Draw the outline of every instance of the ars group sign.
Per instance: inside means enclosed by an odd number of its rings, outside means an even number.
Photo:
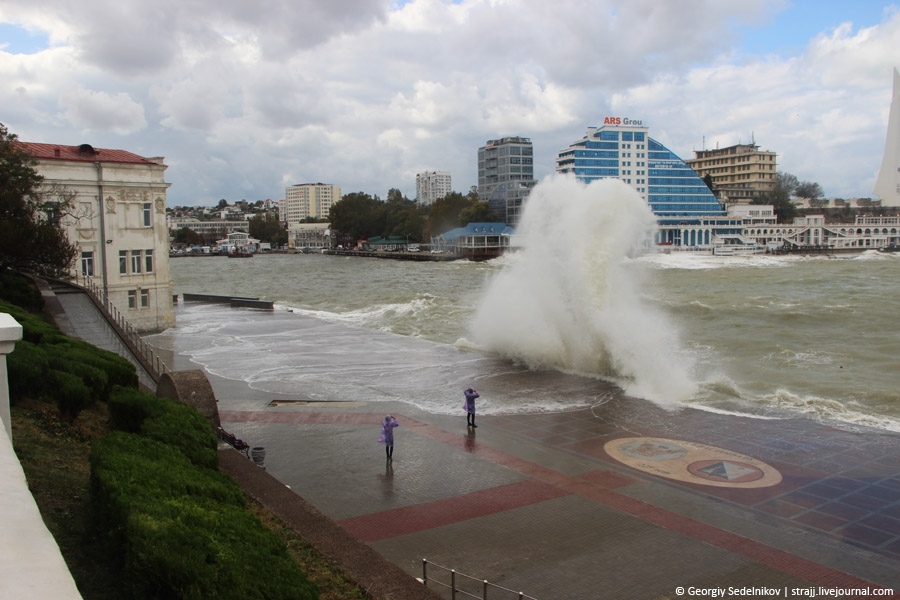
[[[603,125],[624,126],[632,126],[639,127],[643,126],[642,121],[628,118],[616,117],[605,117],[604,120]]]

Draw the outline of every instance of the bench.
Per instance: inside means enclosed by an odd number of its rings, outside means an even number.
[[[236,450],[240,452],[249,458],[249,453],[250,445],[243,441],[242,439],[238,438],[233,434],[228,432],[221,427],[217,427],[216,432],[217,438],[232,446]]]

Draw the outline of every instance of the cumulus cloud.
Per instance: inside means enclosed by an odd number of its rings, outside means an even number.
[[[96,130],[103,131],[111,131],[121,135],[129,134],[143,129],[146,125],[143,106],[125,93],[112,94],[75,88],[59,98],[66,118],[74,127],[88,131]]]
[[[2,121],[24,140],[64,143],[84,130],[97,132],[100,142],[167,159],[172,204],[205,204],[224,198],[279,198],[287,185],[319,180],[382,196],[393,186],[412,196],[416,171],[451,170],[454,188],[463,192],[476,183],[476,151],[486,140],[507,135],[529,136],[534,141],[536,177],[552,172],[556,154],[610,114],[641,119],[651,127],[651,135],[687,159],[695,148],[755,141],[779,155],[779,168],[821,184],[828,195],[868,195],[881,159],[893,66],[900,65],[900,13],[888,8],[880,23],[860,28],[847,19],[813,37],[802,51],[789,57],[741,55],[738,38],[789,6],[782,0],[740,4],[715,0],[557,0],[412,0],[403,4],[388,0],[279,0],[254,5],[243,0],[162,0],[156,3],[86,0],[79,4],[48,0],[38,9],[24,0],[6,0],[0,8],[0,21],[47,34],[49,48],[26,56],[0,49]]]

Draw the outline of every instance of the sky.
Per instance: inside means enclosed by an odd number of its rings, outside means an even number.
[[[537,180],[554,173],[556,155],[610,115],[642,120],[652,137],[686,160],[694,151],[751,142],[777,154],[778,170],[821,185],[828,198],[871,197],[884,149],[894,69],[900,67],[900,3],[865,0],[409,0],[160,0],[156,2],[129,0],[3,0],[0,13],[0,122],[23,141],[127,150],[145,157],[165,157],[169,206],[212,206],[220,201],[281,199],[289,185],[322,182],[384,198],[392,187],[414,199],[416,173],[449,170],[453,189],[464,194],[477,183],[477,149],[490,140],[512,135],[532,139]]]

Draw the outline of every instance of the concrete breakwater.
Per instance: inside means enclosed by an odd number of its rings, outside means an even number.
[[[231,307],[252,308],[264,310],[274,310],[274,303],[271,301],[266,301],[256,298],[224,296],[203,294],[183,293],[182,297],[185,302],[199,302],[225,304],[229,304]]]

